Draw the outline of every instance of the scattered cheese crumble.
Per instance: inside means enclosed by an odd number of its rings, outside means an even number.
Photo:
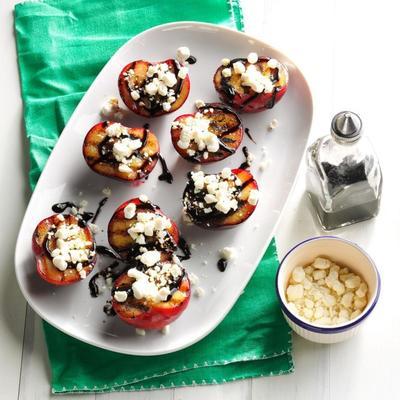
[[[119,104],[119,100],[115,97],[111,96],[113,97],[108,97],[103,104],[101,110],[100,114],[106,119],[109,120],[120,120],[124,117],[124,113],[123,109],[120,108]]]

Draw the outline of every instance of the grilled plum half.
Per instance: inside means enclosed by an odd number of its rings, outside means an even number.
[[[166,216],[157,205],[152,204],[149,200],[144,201],[139,198],[134,198],[120,205],[113,215],[108,226],[108,241],[113,249],[124,258],[131,258],[140,253],[139,248],[156,249],[165,252],[173,252],[177,248],[179,241],[179,231],[175,222]]]
[[[83,155],[89,167],[94,171],[102,175],[120,180],[133,182],[141,179],[147,176],[154,168],[158,160],[160,147],[158,140],[154,133],[146,128],[132,128],[126,127],[116,122],[105,121],[95,125],[90,129],[85,138],[83,145]]]
[[[245,113],[249,113],[261,111],[272,108],[284,95],[288,86],[289,77],[287,68],[282,64],[276,60],[268,57],[258,57],[258,60],[252,64],[245,58],[238,58],[230,61],[228,65],[221,65],[217,70],[214,76],[214,86],[221,100],[235,109]],[[236,63],[242,64],[242,67]]]
[[[84,225],[76,216],[68,214],[66,215],[56,214],[42,220],[37,226],[33,234],[32,241],[32,248],[35,256],[37,272],[41,278],[49,283],[56,285],[68,285],[84,279],[92,270],[96,262],[95,243],[94,238],[88,226]]]
[[[120,73],[118,81],[119,91],[122,99],[128,108],[135,113],[144,117],[154,117],[173,112],[180,108],[184,103],[189,95],[190,87],[190,82],[189,77],[186,72],[186,67],[181,66],[175,59],[170,59],[157,63],[153,63],[143,60],[134,61],[125,66]]]
[[[199,108],[198,112],[194,114],[184,114],[175,119],[171,128],[171,136],[173,145],[176,150],[183,158],[196,163],[209,163],[219,161],[224,159],[235,153],[242,141],[243,135],[243,126],[238,116],[231,108],[219,103],[211,103]]]
[[[203,171],[191,172],[188,182],[183,195],[183,211],[190,220],[195,224],[203,228],[208,228],[212,229],[232,227],[240,224],[249,218],[254,211],[258,201],[258,187],[257,183],[249,171],[242,169],[234,169],[224,168],[220,174],[204,174]]]
[[[136,266],[120,276],[115,282],[112,292],[113,297],[112,304],[114,310],[121,320],[140,329],[161,329],[176,320],[186,308],[189,302],[191,293],[190,282],[186,272],[180,265],[179,260],[169,254],[169,259],[158,262],[151,267]]]

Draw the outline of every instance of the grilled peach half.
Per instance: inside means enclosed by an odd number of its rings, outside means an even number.
[[[203,211],[209,206],[203,201],[201,193],[197,192],[194,187],[193,180],[189,180],[183,195],[183,199],[184,211],[189,219],[196,225],[208,229],[213,229],[228,228],[236,226],[247,220],[255,210],[257,203],[251,204],[249,201],[250,194],[253,190],[258,191],[258,186],[256,181],[252,175],[248,170],[240,169],[232,169],[232,174],[236,176],[241,182],[238,188],[236,198],[238,205],[237,210],[231,210],[225,214],[215,208],[211,208],[211,212]],[[203,203],[203,207],[199,207],[199,199]],[[234,184],[234,181],[230,181],[230,186]]]
[[[145,247],[149,249],[155,249],[166,252],[173,252],[177,248],[179,241],[179,231],[175,222],[169,218],[161,211],[159,207],[148,201],[144,202],[139,198],[135,198],[125,202],[117,208],[110,221],[108,227],[108,241],[113,249],[124,258],[131,258],[139,253],[139,247]],[[157,216],[163,217],[169,221],[170,226],[164,230],[166,235],[162,238],[158,237],[156,231],[150,236],[143,234],[144,241],[140,243],[134,240],[132,236],[128,231],[132,227],[137,226],[138,223],[143,224],[138,218],[138,213],[151,213]],[[135,215],[130,219],[125,218],[124,210],[130,204],[134,204],[136,207]]]
[[[63,272],[53,264],[51,253],[57,246],[57,240],[54,235],[48,236],[49,232],[55,232],[60,224],[73,225],[77,225],[81,222],[75,215],[64,215],[61,221],[58,213],[42,220],[37,226],[33,234],[32,241],[32,247],[36,262],[36,268],[39,275],[42,279],[54,285],[69,285],[81,280],[82,278],[75,265],[69,263],[68,267]],[[91,231],[88,226],[81,226],[77,237],[85,242],[90,243],[85,248],[91,251],[95,251],[95,242]],[[88,258],[88,262],[82,263],[82,270],[87,275],[92,271],[96,261],[96,256]]]
[[[136,60],[126,65],[122,70],[119,76],[118,85],[121,98],[127,107],[133,112],[144,117],[155,117],[176,111],[185,103],[190,91],[190,80],[188,75],[182,79],[178,76],[180,65],[176,60],[170,59],[157,63],[153,63],[143,60]],[[174,74],[176,78],[176,84],[168,89],[172,89],[175,100],[170,103],[170,109],[164,109],[162,104],[167,101],[168,96],[162,96],[158,93],[151,95],[145,91],[145,86],[152,81],[148,76],[148,72],[150,65],[155,66],[161,64],[168,64],[168,71]]]
[[[133,296],[131,286],[136,281],[125,272],[114,282],[113,292],[118,291],[127,291],[128,295],[125,302],[117,302],[113,296],[112,305],[114,310],[121,320],[139,329],[161,329],[176,320],[183,312],[186,308],[189,302],[191,293],[190,282],[185,272],[174,292],[169,297],[166,301],[155,302],[150,300],[142,299],[137,299]]]
[[[245,113],[250,113],[262,111],[266,109],[271,109],[277,102],[281,100],[283,96],[286,92],[288,87],[289,77],[287,68],[282,64],[274,60],[274,64],[275,68],[271,67],[269,61],[272,59],[268,57],[259,57],[257,62],[254,65],[259,72],[265,77],[269,78],[272,84],[273,90],[269,92],[262,91],[261,93],[254,91],[251,87],[242,85],[241,73],[236,73],[232,67],[235,62],[242,62],[246,69],[250,64],[247,59],[241,58],[232,60],[229,65],[225,66],[221,65],[216,71],[213,79],[215,88],[221,100],[236,110]],[[231,75],[224,77],[222,71],[227,68],[231,68]]]
[[[176,118],[171,128],[171,137],[174,148],[184,159],[197,163],[209,163],[219,161],[224,159],[235,153],[242,141],[243,137],[243,127],[241,121],[235,112],[229,107],[220,103],[209,103],[199,109],[196,114],[185,114]],[[188,146],[181,143],[182,127],[199,118],[209,120],[208,131],[216,136],[218,143],[218,147],[217,151],[210,151],[205,144],[195,140],[191,140]]]
[[[136,128],[122,127],[128,133],[124,136],[116,137],[107,135],[107,128],[115,124],[121,125],[115,122],[105,121],[93,126],[86,135],[83,145],[83,155],[88,166],[94,171],[102,175],[119,180],[131,182],[145,178],[154,168],[157,163],[160,149],[158,140],[154,133],[146,128]],[[114,146],[123,137],[135,140],[139,139],[142,142],[140,147],[132,151],[127,160],[129,161],[123,166],[129,168],[121,168],[121,164],[115,157],[113,150]]]

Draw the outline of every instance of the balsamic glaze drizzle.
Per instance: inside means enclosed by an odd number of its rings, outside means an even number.
[[[103,308],[103,312],[108,316],[115,316],[116,314],[116,313],[112,306],[112,303],[109,299],[104,306]]]
[[[245,157],[245,161],[239,166],[239,169],[248,169],[250,166],[249,161],[248,163],[249,151],[248,149],[245,145],[242,149],[242,151]]]
[[[244,130],[246,135],[247,135],[252,142],[256,144],[256,143],[252,136],[251,136],[249,128],[245,128],[245,130]]]
[[[104,197],[99,203],[95,213],[94,212],[94,216],[92,218],[92,223],[95,223],[103,207],[106,203],[108,201],[108,197]]]
[[[186,240],[181,236],[180,236],[178,244],[179,249],[182,251],[183,255],[178,255],[178,258],[182,261],[187,260],[191,258],[191,253],[190,248]]]
[[[115,280],[119,275],[113,270],[119,266],[119,262],[118,261],[114,261],[114,262],[102,270],[93,275],[89,282],[88,286],[89,286],[90,295],[93,297],[98,297],[100,293],[99,287],[97,283],[97,278],[102,277],[105,279],[112,278],[110,279]]]
[[[57,213],[61,213],[65,211],[66,209],[70,208],[74,208],[78,211],[79,210],[79,206],[72,202],[66,201],[68,202],[57,203],[55,204],[51,207],[52,211],[53,211]],[[93,218],[94,214],[91,212],[81,212],[83,213],[78,213],[77,212],[76,217],[78,220],[78,225],[82,228],[86,227],[88,222]]]
[[[218,269],[222,272],[224,272],[226,269],[228,264],[227,260],[226,260],[222,258],[218,260],[217,265]]]
[[[168,167],[164,158],[159,154],[159,159],[161,163],[162,169],[162,174],[157,178],[161,181],[165,181],[170,184],[172,184],[173,180],[173,176],[171,172],[169,171]]]
[[[195,64],[197,62],[197,58],[192,55],[188,57],[186,61],[191,65]]]
[[[98,254],[106,256],[112,258],[116,260],[121,260],[121,257],[112,250],[112,249],[102,245],[98,245],[96,248],[96,250]]]

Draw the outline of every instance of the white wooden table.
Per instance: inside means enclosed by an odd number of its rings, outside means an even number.
[[[314,99],[315,112],[311,140],[328,132],[330,120],[334,113],[346,109],[358,112],[363,118],[365,130],[373,142],[381,161],[384,178],[382,209],[377,219],[334,232],[339,235],[357,242],[371,254],[381,271],[383,284],[380,302],[359,336],[345,343],[330,346],[316,345],[294,336],[295,373],[288,376],[256,379],[222,385],[138,393],[64,396],[64,399],[186,399],[314,399],[399,399],[397,388],[400,352],[400,308],[399,304],[400,272],[397,251],[400,242],[399,181],[397,177],[400,140],[398,127],[400,78],[400,59],[397,42],[400,35],[400,26],[394,1],[299,0],[243,0],[247,32],[263,39],[289,55],[303,71],[311,87]],[[18,289],[13,268],[13,254],[16,237],[29,195],[26,176],[28,152],[21,117],[22,111],[16,60],[12,10],[16,0],[3,0],[0,9],[1,90],[0,103],[2,145],[0,147],[1,209],[0,336],[1,361],[0,368],[0,399],[42,400],[50,397],[48,364],[40,321],[27,306]],[[307,237],[323,233],[314,218],[304,193],[304,165],[276,234],[281,255],[295,243]]]

